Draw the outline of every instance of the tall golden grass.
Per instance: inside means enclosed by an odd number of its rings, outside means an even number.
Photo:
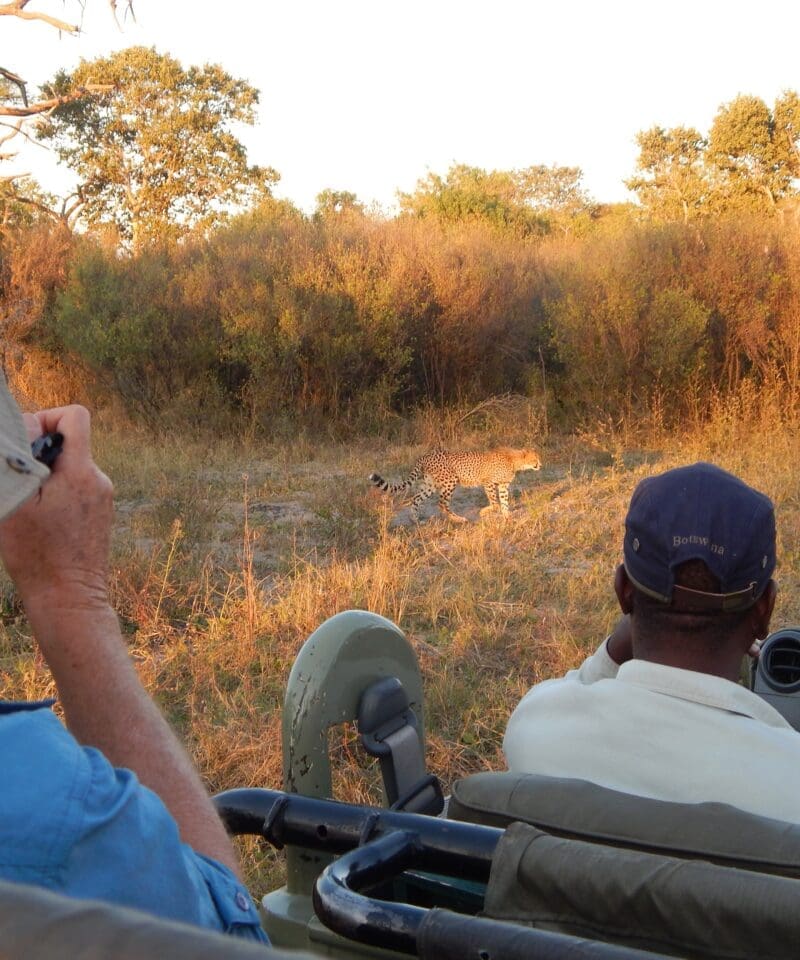
[[[366,441],[344,447],[301,437],[289,446],[271,446],[219,436],[149,435],[101,416],[97,423],[96,458],[114,481],[118,507],[113,566],[113,597],[141,677],[185,740],[212,792],[243,785],[281,787],[280,718],[284,686],[294,657],[305,639],[324,619],[344,609],[365,607],[400,625],[417,652],[425,680],[429,767],[448,785],[469,772],[502,767],[501,739],[509,712],[531,684],[574,667],[599,642],[617,617],[611,579],[619,559],[623,520],[632,489],[643,476],[698,459],[712,460],[769,494],[776,503],[780,542],[776,624],[800,621],[800,485],[798,427],[783,417],[780,392],[745,390],[715,406],[711,420],[668,435],[655,424],[601,422],[571,437],[551,434],[510,403],[474,427],[478,417],[439,423],[429,410],[408,426],[407,441],[393,448]],[[479,522],[456,526],[436,517],[416,527],[395,523],[400,507],[365,481],[371,470],[399,476],[443,429],[453,445],[479,447],[500,441],[541,445],[544,466],[540,474],[520,475],[510,520],[485,515]],[[4,697],[36,697],[53,692],[50,676],[34,645],[9,583],[3,584],[0,633],[0,691]],[[336,760],[335,790],[341,799],[381,801],[375,775],[348,730],[331,740]],[[281,878],[278,857],[254,842],[243,847],[249,885],[259,895]],[[455,509],[475,513],[475,495],[454,501]]]

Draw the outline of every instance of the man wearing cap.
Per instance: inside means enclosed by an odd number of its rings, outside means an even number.
[[[67,727],[51,711],[52,702],[0,702],[0,879],[41,886],[59,893],[133,907],[162,917],[266,942],[253,905],[239,878],[237,859],[221,822],[189,758],[137,678],[108,597],[109,544],[113,510],[111,483],[91,459],[89,413],[76,405],[22,417],[0,378],[0,556],[22,600],[35,640],[54,677]],[[49,432],[63,437],[63,448],[51,472],[31,456],[30,441]]]
[[[617,568],[614,587],[624,616],[612,633],[582,665],[562,678],[540,683],[527,693],[510,718],[503,745],[510,770],[586,780],[633,795],[683,802],[721,801],[753,813],[794,822],[800,821],[800,737],[769,704],[737,682],[744,656],[757,654],[757,642],[766,636],[775,600],[775,521],[771,500],[713,464],[698,463],[643,480],[634,491],[627,517],[623,549],[624,563]]]

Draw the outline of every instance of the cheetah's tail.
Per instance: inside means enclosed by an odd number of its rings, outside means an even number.
[[[393,484],[388,482],[376,473],[372,473],[369,477],[369,481],[376,485],[382,492],[394,493],[402,491],[406,489],[413,483],[416,478],[414,473],[408,478],[398,483]]]
[[[376,473],[372,473],[368,478],[370,482],[374,484],[380,489],[385,492],[389,490],[390,484],[379,475]]]

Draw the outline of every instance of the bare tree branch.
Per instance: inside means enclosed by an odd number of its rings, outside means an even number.
[[[18,136],[22,136],[27,142],[36,147],[45,151],[49,149],[46,145],[38,141],[27,132],[22,125],[26,118],[19,118],[13,123],[0,122],[0,128],[4,127],[8,129],[8,133],[0,135],[0,146],[6,142]],[[0,159],[3,159],[2,155],[0,155]]]
[[[133,6],[133,0],[125,0],[124,6],[123,21],[130,15],[131,19],[136,22],[135,14]],[[110,5],[115,22],[121,31],[122,28],[119,21],[117,13],[118,0],[109,0]]]
[[[4,123],[0,125],[6,127],[8,131],[1,136],[0,137],[0,146],[13,139],[22,133],[21,125],[24,118],[20,118],[14,123],[8,124]],[[10,159],[16,154],[10,153],[12,154],[0,154],[0,160],[6,159]]]
[[[25,81],[15,74],[4,68],[0,67],[0,76],[2,76],[10,82],[19,87],[21,97],[25,106],[29,105],[28,104],[27,94]]]
[[[61,31],[71,34],[77,34],[81,28],[77,25],[68,23],[59,19],[38,11],[31,12],[24,9],[30,0],[10,0],[10,2],[0,4],[0,16],[13,16],[25,20],[37,20],[48,24]]]
[[[98,93],[107,92],[113,89],[113,85],[103,84],[90,84],[73,90],[69,93],[21,108],[11,106],[7,104],[0,104],[0,116],[25,117],[37,115],[54,109],[59,106],[77,100],[91,93]]]

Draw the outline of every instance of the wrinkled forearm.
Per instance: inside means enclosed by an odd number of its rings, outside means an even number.
[[[37,640],[55,680],[69,730],[81,744],[98,748],[114,766],[132,769],[142,783],[159,795],[178,823],[182,839],[198,851],[238,871],[238,864],[232,845],[186,752],[141,684],[123,640],[115,612],[108,604],[84,602],[51,604],[52,596],[28,602],[25,609]]]

